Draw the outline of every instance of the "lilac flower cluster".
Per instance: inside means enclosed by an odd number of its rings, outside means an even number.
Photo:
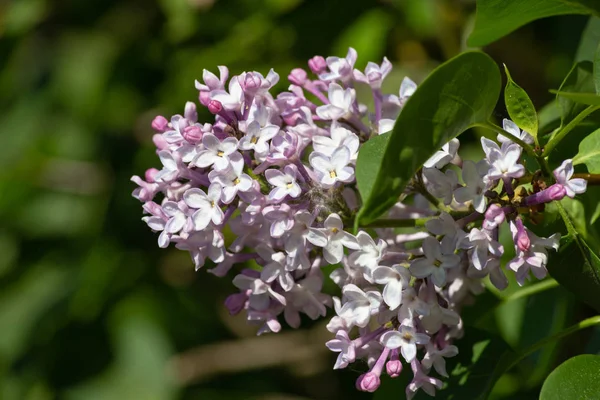
[[[159,235],[157,244],[189,251],[197,270],[209,259],[217,266],[207,271],[223,277],[238,263],[253,267],[238,272],[232,282],[240,291],[227,297],[226,306],[233,315],[244,311],[249,322],[258,325],[258,334],[281,330],[281,316],[292,328],[301,325],[301,313],[314,320],[326,316],[328,307],[335,313],[326,327],[336,336],[325,345],[339,355],[333,368],[344,368],[359,359],[366,360],[370,369],[356,380],[358,390],[373,392],[379,387],[382,372],[397,378],[408,364],[414,377],[406,389],[409,400],[420,388],[433,396],[443,383],[437,376],[448,377],[444,360],[459,353],[453,342],[464,333],[459,310],[472,295],[483,291],[482,279],[488,276],[496,287],[503,290],[508,282],[499,260],[505,250],[498,240],[499,225],[508,222],[517,254],[507,265],[522,285],[532,272],[537,279],[545,278],[548,249],[557,249],[559,234],[541,239],[525,227],[519,210],[585,192],[586,180],[572,179],[573,167],[569,159],[554,171],[555,183],[547,188],[525,189],[522,184],[531,178],[520,161],[523,148],[500,134],[497,142],[484,138],[480,141],[486,157],[477,163],[458,157],[459,140],[453,138],[426,162],[406,191],[408,202],[397,202],[388,217],[423,220],[422,229],[400,234],[392,228],[364,229],[355,235],[349,232],[360,204],[355,178],[355,164],[361,145],[372,137],[391,130],[399,113],[417,86],[406,77],[397,94],[383,94],[380,86],[393,67],[385,57],[381,65],[369,62],[364,72],[353,68],[358,54],[351,48],[345,58],[316,56],[307,62],[313,77],[301,68],[291,71],[289,90],[274,97],[271,90],[280,78],[272,69],[266,76],[251,71],[229,78],[228,68],[219,66],[220,76],[203,71],[203,83],[196,81],[200,103],[214,115],[213,123],[199,123],[196,104],[187,102],[183,115],[156,117],[151,125],[156,132],[153,138],[163,168],[146,170],[145,179],[135,176],[131,179],[138,185],[132,195],[143,202],[144,220]],[[324,267],[336,266],[330,277],[341,289],[341,297],[332,297],[322,292]],[[360,84],[369,85],[373,96],[374,110],[358,102],[354,86]],[[533,139],[507,119],[503,130],[528,143]],[[425,199],[440,206],[441,212],[431,207]]]

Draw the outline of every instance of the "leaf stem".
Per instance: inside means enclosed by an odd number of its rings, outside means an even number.
[[[543,281],[533,284],[524,287],[512,294],[504,298],[500,304],[505,304],[505,303],[532,295],[557,287],[560,284],[555,280],[550,278]]]
[[[547,176],[551,176],[552,173],[545,158],[545,155],[541,155],[536,152],[533,147],[517,137],[508,132],[499,126],[487,120],[486,122],[474,124],[474,126],[485,128],[499,133],[514,142],[518,144],[529,154],[536,159],[543,173]],[[484,136],[490,137],[488,134]]]
[[[562,139],[591,113],[599,109],[600,109],[600,106],[591,105],[586,108],[555,134],[546,145],[542,154],[545,158],[558,144]]]

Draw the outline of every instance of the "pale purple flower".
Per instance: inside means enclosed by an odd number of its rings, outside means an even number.
[[[380,340],[381,344],[391,350],[400,348],[400,351],[405,360],[409,363],[414,360],[417,354],[417,345],[423,345],[429,342],[430,339],[428,335],[416,331],[414,327],[406,325],[402,325],[396,330],[391,330],[386,332],[381,335]]]
[[[346,82],[352,79],[353,68],[357,58],[357,53],[355,49],[349,48],[348,52],[345,58],[341,58],[332,56],[326,58],[326,64],[330,71],[319,74],[319,79],[326,81],[330,81],[338,79],[344,82]]]
[[[476,211],[483,213],[486,207],[486,201],[485,192],[487,188],[487,184],[483,179],[487,172],[488,166],[484,161],[477,164],[469,160],[463,161],[462,176],[465,186],[459,188],[454,191],[455,200],[460,203],[464,203],[471,201]]]
[[[443,199],[444,204],[449,205],[452,201],[454,190],[458,185],[458,178],[454,170],[449,169],[443,172],[435,168],[430,168],[424,167],[422,171],[425,179],[425,184],[427,189],[434,197]]]
[[[528,144],[533,144],[534,140],[532,136],[526,131],[521,131],[519,127],[512,121],[507,119],[503,119],[503,129],[511,134],[517,138]],[[500,134],[497,135],[497,140],[503,144],[503,143],[507,142],[511,143],[512,142],[510,138]]]
[[[221,201],[226,204],[231,203],[239,191],[242,192],[246,192],[251,189],[253,180],[247,174],[243,173],[244,161],[239,153],[233,153],[238,155],[230,158],[230,167],[220,171],[214,170],[209,173],[209,179],[211,183],[217,182],[222,186]]]
[[[555,169],[553,173],[557,183],[562,185],[565,189],[567,197],[574,198],[576,194],[581,194],[586,191],[587,183],[586,179],[578,178],[572,178],[574,170],[571,158],[564,161],[559,167]]]
[[[506,179],[519,178],[523,176],[525,172],[524,166],[517,163],[522,153],[522,149],[518,144],[510,142],[504,142],[500,148],[495,142],[485,138],[480,139],[490,167],[487,173],[487,178],[491,181],[502,179]]]
[[[210,134],[205,134],[202,139],[203,150],[200,150],[191,162],[191,164],[203,168],[209,167],[214,164],[214,169],[218,171],[224,170],[229,166],[231,156],[235,154],[238,147],[238,140],[233,137],[229,137],[221,141],[214,135]]]
[[[355,285],[353,284],[349,284],[344,287],[342,291],[345,301],[344,305],[336,309],[337,315],[344,319],[349,327],[356,325],[357,326],[363,328],[368,325],[371,316],[377,312],[380,306],[382,301],[380,292],[370,291],[365,292]]]
[[[441,169],[442,168],[449,163],[456,157],[457,153],[460,143],[458,139],[452,139],[447,143],[443,145],[441,150],[438,151],[423,164],[424,167]]]
[[[354,69],[353,75],[355,80],[370,85],[372,89],[380,89],[382,82],[385,78],[392,70],[392,65],[388,59],[384,56],[381,66],[377,64],[372,62],[368,62],[364,73],[356,69]]]
[[[196,210],[191,217],[194,224],[194,229],[199,230],[206,228],[211,221],[217,226],[223,222],[224,215],[219,205],[219,201],[221,196],[221,186],[217,183],[212,183],[208,189],[208,194],[198,188],[192,188],[187,190],[183,195],[183,199],[187,206]]]
[[[330,132],[330,136],[313,136],[312,141],[314,151],[328,156],[332,156],[333,152],[338,148],[343,146],[347,147],[350,152],[350,159],[355,160],[360,144],[358,136],[353,132],[339,125],[334,123],[331,128]]]
[[[460,262],[460,256],[453,253],[444,253],[440,243],[433,237],[428,237],[423,240],[423,251],[424,257],[413,260],[410,267],[410,271],[415,277],[420,278],[430,277],[436,286],[441,287],[446,283],[446,269],[454,268],[458,266]]]
[[[338,330],[335,339],[329,340],[326,344],[327,348],[332,351],[340,353],[337,358],[333,369],[337,369],[346,368],[350,362],[351,363],[355,361],[356,354],[355,347],[352,341],[345,330]]]
[[[390,310],[394,310],[399,307],[402,301],[402,293],[403,289],[409,286],[411,276],[410,275],[409,270],[402,265],[397,264],[390,267],[384,266],[380,266],[374,269],[372,273],[372,278],[375,283],[385,285],[382,293],[384,302],[390,307]]]
[[[314,246],[323,247],[323,254],[327,262],[331,264],[336,264],[341,261],[344,253],[342,248],[346,247],[357,251],[359,247],[356,237],[343,230],[343,224],[341,218],[335,213],[329,215],[325,221],[323,228],[309,228],[314,233],[306,237]]]
[[[455,357],[458,353],[458,347],[451,345],[447,345],[441,349],[436,348],[433,344],[429,343],[426,346],[427,353],[425,355],[421,363],[425,371],[428,373],[432,366],[433,366],[437,373],[444,377],[448,377],[448,374],[446,370],[446,363],[445,358]]]
[[[338,120],[351,113],[356,94],[354,89],[350,88],[345,89],[335,83],[330,83],[328,91],[329,104],[317,107],[316,113],[322,120]]]
[[[269,141],[279,132],[280,128],[275,125],[268,125],[264,127],[261,127],[258,121],[253,121],[248,126],[246,130],[246,135],[240,139],[239,145],[239,149],[244,150],[253,150],[260,156],[266,156],[269,149]]]
[[[269,169],[265,171],[265,177],[270,184],[274,186],[268,196],[269,200],[280,202],[288,195],[293,198],[297,198],[301,193],[302,191],[299,185],[296,181],[297,171],[297,167],[292,164],[290,165],[286,165],[283,170]]]
[[[349,165],[350,161],[350,151],[345,145],[334,150],[331,156],[316,152],[311,153],[309,157],[309,162],[314,169],[318,180],[324,187],[332,187],[338,182],[350,182],[354,180],[354,169]]]
[[[174,157],[173,153],[166,150],[162,150],[157,153],[163,166],[163,168],[155,175],[154,180],[157,182],[162,182],[169,183],[174,181],[178,178],[179,174],[179,168],[178,166],[179,160]]]

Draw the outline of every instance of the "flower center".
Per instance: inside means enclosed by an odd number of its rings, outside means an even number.
[[[293,187],[293,183],[291,182],[290,182],[286,184],[286,186],[289,190],[290,189]]]
[[[222,157],[224,156],[224,152],[219,150],[217,153],[217,156]]]
[[[436,259],[433,264],[437,267],[439,267],[443,264],[442,263],[441,261]]]
[[[252,137],[250,141],[252,144],[256,144],[258,140],[259,139],[255,136],[253,137]]]
[[[404,332],[402,336],[402,338],[406,341],[411,341],[413,339],[413,335],[409,332]]]
[[[240,182],[240,178],[237,177],[232,181],[234,185],[238,185]]]
[[[331,228],[331,232],[334,234],[337,234],[339,231],[339,229],[335,227],[333,228]]]
[[[331,170],[329,173],[330,178],[336,178],[337,176],[336,172],[334,171],[336,170]]]

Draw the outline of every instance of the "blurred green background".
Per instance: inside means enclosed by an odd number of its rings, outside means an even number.
[[[386,55],[396,65],[387,90],[395,92],[404,74],[419,82],[435,65],[462,51],[475,12],[473,0],[385,0],[379,1],[251,0],[3,0],[0,9],[0,399],[159,399],[327,399],[372,398],[353,389],[362,364],[346,371],[331,371],[335,357],[323,346],[329,335],[321,323],[308,323],[305,329],[260,337],[240,318],[227,315],[221,302],[234,290],[230,280],[195,271],[188,255],[175,249],[159,250],[155,236],[141,220],[141,204],[130,195],[134,187],[129,178],[159,164],[152,145],[150,123],[154,115],[182,113],[185,102],[198,100],[193,80],[201,78],[203,68],[216,71],[216,65],[227,65],[233,75],[249,69],[266,73],[271,66],[282,75],[278,89],[285,90],[287,73],[316,54],[345,56],[348,45],[359,50],[359,68]],[[507,63],[514,79],[530,93],[536,106],[543,106],[569,70],[586,17],[567,17],[546,19],[523,28],[485,49],[499,62]],[[509,311],[504,333],[517,342],[526,324],[519,322],[530,305],[527,301]],[[537,381],[527,383],[510,378],[498,396],[532,395]],[[497,117],[507,115],[500,106]]]

